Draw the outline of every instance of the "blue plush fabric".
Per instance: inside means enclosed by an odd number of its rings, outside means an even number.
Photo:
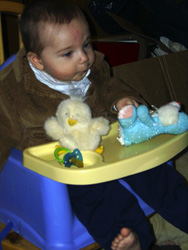
[[[158,115],[154,116],[150,115],[150,113],[148,109],[145,105],[140,105],[137,109],[133,104],[133,110],[132,117],[128,118],[118,119],[120,126],[120,137],[122,137],[124,144],[124,145],[128,146],[132,144],[137,144],[147,140],[155,136],[162,134],[180,134],[186,132],[188,129],[188,115],[183,112],[179,112],[178,124],[172,124],[174,125],[163,126],[160,121]]]

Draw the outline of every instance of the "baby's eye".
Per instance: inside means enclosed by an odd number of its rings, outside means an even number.
[[[72,55],[72,51],[70,51],[64,54],[63,53],[63,57],[70,57]]]
[[[83,47],[84,48],[89,48],[91,45],[91,41],[89,41],[85,43]]]

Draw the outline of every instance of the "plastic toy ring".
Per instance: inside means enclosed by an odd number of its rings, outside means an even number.
[[[72,151],[66,148],[59,146],[58,145],[54,152],[54,155],[58,162],[62,163],[66,166],[64,167],[71,167],[71,165],[74,165],[78,167],[78,168],[82,168],[83,166],[83,160],[81,152],[77,149],[75,149],[72,153]],[[59,155],[60,155],[63,154],[63,155],[60,159]]]
[[[55,149],[54,154],[55,157],[59,162],[64,163],[64,156],[63,159],[59,157],[59,154],[62,154],[59,152],[64,152],[62,151],[69,153],[72,151],[68,149],[63,147],[59,147]]]

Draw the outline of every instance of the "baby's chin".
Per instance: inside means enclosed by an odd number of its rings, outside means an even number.
[[[86,76],[87,72],[86,70],[86,72],[78,73],[76,75],[69,79],[58,79],[54,78],[58,81],[60,81],[65,82],[69,84],[73,81],[78,82],[76,81],[80,81]]]
[[[87,71],[80,73],[76,75],[74,80],[72,81],[80,81],[86,76],[87,72]]]

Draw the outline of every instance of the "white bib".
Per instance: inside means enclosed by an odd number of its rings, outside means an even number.
[[[90,68],[87,72],[85,76],[82,80],[78,81],[71,81],[71,83],[62,82],[55,79],[45,72],[37,69],[29,62],[29,64],[35,75],[38,80],[46,85],[52,89],[53,89],[60,92],[70,96],[71,95],[78,95],[85,96],[89,87],[91,83],[87,77],[90,73]]]

